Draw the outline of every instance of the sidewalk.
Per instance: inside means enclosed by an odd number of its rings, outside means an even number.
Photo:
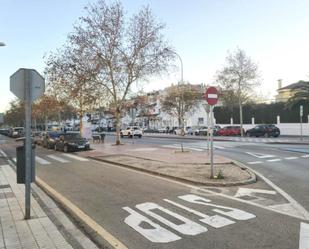
[[[1,164],[0,167],[0,249],[67,249],[74,248],[97,249],[97,246],[84,235],[45,193],[34,184],[32,184],[31,209],[31,220],[24,220],[24,184],[16,184],[16,174],[9,164]]]
[[[147,146],[139,144],[133,144],[130,139],[126,144],[117,146],[110,143],[96,144],[91,144],[92,151],[81,152],[78,154],[100,161],[141,171],[193,184],[212,186],[234,186],[252,183],[256,181],[255,175],[243,165],[221,156],[214,155],[214,177],[218,176],[219,172],[223,175],[224,179],[210,179],[210,157],[206,151],[187,151],[183,152],[170,148],[163,148],[159,146]]]

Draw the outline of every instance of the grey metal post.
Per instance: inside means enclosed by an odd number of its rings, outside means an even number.
[[[210,139],[210,146],[211,144],[210,149],[211,149],[210,152],[211,152],[210,155],[210,159],[211,173],[210,177],[211,179],[214,178],[214,170],[213,149],[213,125],[214,127],[213,119],[213,106],[210,106],[210,110],[211,122]]]
[[[31,93],[32,85],[31,87],[32,82],[31,75],[30,71],[26,70],[25,71],[25,105],[25,168],[26,172],[25,177],[25,219],[30,219],[31,215],[31,165],[31,160],[32,156],[31,155],[32,151],[31,132],[31,113],[32,91]]]
[[[301,104],[300,109],[300,134],[301,138],[300,136],[301,142],[303,139],[303,134],[302,123],[303,111],[303,107]]]

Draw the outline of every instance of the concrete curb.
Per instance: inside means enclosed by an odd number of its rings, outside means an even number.
[[[246,170],[250,176],[250,178],[242,181],[230,182],[221,183],[219,182],[204,182],[194,181],[187,179],[158,172],[136,167],[129,165],[108,160],[103,160],[105,159],[89,156],[88,157],[88,158],[106,163],[112,164],[118,166],[127,168],[157,176],[158,176],[182,182],[194,185],[210,186],[217,187],[222,187],[237,186],[251,184],[256,182],[257,180],[256,175],[247,167],[243,164],[237,161],[232,161],[235,165],[239,167],[243,170]]]

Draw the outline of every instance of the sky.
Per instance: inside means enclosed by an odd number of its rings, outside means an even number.
[[[278,87],[277,79],[283,79],[283,86],[302,80],[309,80],[309,66],[308,62],[309,54],[309,0],[157,0],[123,0],[122,2],[128,16],[136,12],[142,5],[149,5],[158,20],[166,24],[164,33],[166,38],[181,57],[183,62],[184,80],[194,84],[214,84],[215,73],[223,67],[228,51],[234,51],[238,48],[242,48],[252,60],[257,63],[261,74],[262,84],[258,91],[264,98],[269,100],[273,99]],[[4,112],[9,106],[9,102],[16,97],[10,92],[9,77],[20,68],[33,68],[42,73],[45,67],[44,57],[64,44],[67,34],[71,32],[78,18],[85,15],[84,7],[95,0],[0,0],[0,42],[4,42],[6,46],[0,48],[0,112]],[[169,75],[153,78],[148,82],[139,82],[137,89],[143,88],[144,92],[161,89],[180,80],[180,71],[174,70]],[[176,59],[175,65],[179,65]]]

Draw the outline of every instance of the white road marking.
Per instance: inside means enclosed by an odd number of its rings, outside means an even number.
[[[215,145],[214,147],[218,149],[225,149],[225,147]]]
[[[245,152],[248,154],[257,158],[258,158],[262,159],[276,157],[274,155],[264,154],[259,153]]]
[[[0,152],[6,159],[7,157],[6,153],[2,150],[0,148]]]
[[[298,214],[291,213],[269,207],[271,206],[266,206],[250,201],[233,197],[226,194],[214,192],[213,190],[206,189],[195,186],[190,184],[177,181],[178,180],[169,179],[165,177],[153,175],[149,175],[148,173],[134,170],[136,169],[125,168],[121,167],[122,170],[145,176],[150,176],[153,178],[159,179],[170,183],[186,187],[190,189],[191,193],[198,194],[213,195],[222,197],[239,202],[243,203],[266,210],[277,213],[300,219],[304,219],[309,220],[309,213],[298,203],[289,195],[273,183],[267,178],[258,172],[247,166],[246,167],[248,168],[265,181],[269,185],[286,198],[291,204],[297,213]],[[95,160],[91,159],[92,163],[103,164],[105,163]]]
[[[72,154],[68,154],[62,153],[62,155],[63,155],[70,158],[81,161],[88,161],[90,160],[82,157],[80,157]]]
[[[16,164],[17,160],[16,157],[12,158],[12,159]]]
[[[287,160],[291,160],[298,159],[298,157],[287,157],[283,159]]]
[[[302,155],[304,156],[300,156],[303,158],[309,158],[309,155]]]
[[[275,162],[282,161],[282,159],[270,159],[266,161],[270,162]]]
[[[308,249],[309,247],[309,224],[301,222],[300,225],[300,230],[299,245],[299,249]]]
[[[216,205],[211,203],[210,204],[211,200],[192,194],[187,194],[189,195],[178,196],[178,198],[191,203],[199,204],[207,206],[216,207],[216,208],[211,210],[215,212],[219,213],[237,220],[246,220],[251,219],[256,217],[255,215],[245,211],[240,210],[240,209],[228,207],[220,205]],[[226,211],[226,210],[230,210],[231,211]]]
[[[275,195],[276,193],[276,191],[261,189],[242,188],[240,188],[242,187],[238,188],[237,193],[233,196],[239,198],[245,196],[251,196],[255,197],[254,194],[255,193],[268,194]]]
[[[156,219],[162,223],[183,234],[186,235],[197,235],[204,232],[208,231],[208,229],[207,228],[202,226],[197,223],[190,220],[159,205],[155,203],[149,202],[148,202],[136,205],[136,208],[150,216]],[[180,224],[176,224],[159,215],[152,211],[153,210],[159,210],[181,221],[183,222]]]
[[[252,171],[258,176],[271,187],[277,192],[287,199],[291,204],[294,208],[294,209],[298,211],[299,215],[297,216],[296,216],[293,214],[287,212],[283,212],[279,210],[274,209],[265,207],[264,208],[276,211],[277,212],[289,215],[295,217],[299,217],[299,216],[304,219],[309,220],[309,214],[307,210],[295,200],[288,194],[280,188],[267,178],[265,176],[249,167],[248,168]]]
[[[176,241],[182,238],[180,237],[166,229],[162,227],[156,223],[152,222],[151,220],[128,207],[124,207],[122,208],[131,214],[129,216],[125,218],[124,222],[142,235],[152,242],[157,243],[166,243]],[[144,228],[140,226],[142,223],[146,223],[150,225],[152,228]]]
[[[217,215],[210,216],[182,205],[178,203],[166,199],[163,200],[169,203],[185,210],[198,216],[202,217],[202,219],[199,219],[201,222],[209,225],[215,228],[218,228],[226,226],[232,224],[236,223],[235,222],[231,220],[221,216]]]
[[[256,164],[260,164],[264,162],[261,161],[255,161],[251,162],[247,162],[247,163],[252,165]]]
[[[69,161],[57,156],[53,155],[48,155],[46,156],[54,160],[58,161],[62,163],[68,163]]]
[[[39,164],[46,165],[50,164],[50,162],[40,157],[36,156],[35,159]]]

